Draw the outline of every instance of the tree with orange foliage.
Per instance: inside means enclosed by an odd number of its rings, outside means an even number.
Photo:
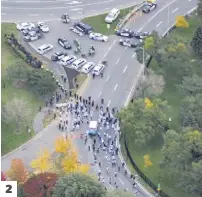
[[[12,158],[11,165],[10,169],[6,172],[6,174],[12,181],[17,181],[19,183],[24,183],[27,179],[28,173],[24,165],[22,160],[17,158],[13,159]]]
[[[23,186],[23,196],[30,197],[51,197],[53,187],[54,187],[58,178],[57,174],[48,172],[44,172],[46,173],[41,173],[33,176],[26,181]]]

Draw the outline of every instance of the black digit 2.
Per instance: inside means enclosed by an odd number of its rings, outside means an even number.
[[[12,185],[6,185],[6,193],[12,193]]]

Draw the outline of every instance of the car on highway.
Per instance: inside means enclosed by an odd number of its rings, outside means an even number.
[[[51,50],[53,49],[53,45],[49,44],[45,44],[41,45],[41,46],[37,48],[37,52],[42,55],[42,54],[46,53]]]
[[[105,18],[105,22],[107,23],[111,23],[117,19],[120,14],[120,10],[115,8],[113,8],[108,14]]]
[[[71,49],[72,47],[69,42],[66,38],[58,38],[58,44],[60,45],[65,49]]]
[[[82,68],[81,71],[87,74],[88,73],[95,67],[95,63],[91,62],[86,63]]]
[[[148,13],[153,10],[157,7],[157,3],[154,1],[147,1],[144,5],[142,9],[142,10],[144,13]]]
[[[138,39],[143,39],[149,36],[150,35],[152,34],[149,32],[138,32],[134,34],[134,37]]]
[[[39,21],[37,24],[37,25],[41,31],[45,33],[49,32],[49,27],[45,22]]]
[[[77,70],[83,66],[83,65],[87,63],[87,60],[83,58],[81,58],[73,62],[72,67],[73,68]]]
[[[37,40],[43,37],[44,36],[40,33],[36,33],[38,32],[31,31],[31,32],[26,33],[28,34],[23,35],[23,40],[27,42],[29,42]]]
[[[107,36],[100,33],[97,33],[93,32],[89,34],[89,38],[93,40],[99,41],[106,42],[108,41],[108,37]]]
[[[80,32],[84,34],[91,34],[89,33],[93,32],[93,28],[89,25],[85,23],[81,22],[76,22],[78,23],[74,23],[74,28],[78,30]]]
[[[63,59],[66,55],[67,57],[67,53],[61,52],[55,52],[51,57],[52,62],[53,61],[57,61]]]
[[[116,35],[130,38],[134,37],[135,33],[135,32],[131,30],[126,28],[127,29],[121,28],[123,29],[120,29],[115,32],[116,34]]]
[[[64,66],[65,66],[74,62],[74,60],[75,62],[77,58],[75,57],[77,56],[70,55],[69,56],[65,56],[65,57],[61,59],[60,63]]]
[[[77,28],[71,27],[69,29],[80,36],[83,36],[83,33],[76,29]]]
[[[124,39],[120,39],[119,41],[120,45],[128,47],[135,48],[142,45],[142,41],[140,40],[136,40]]]
[[[16,27],[17,29],[21,31],[24,30],[25,30],[32,27],[34,28],[35,26],[35,24],[31,23],[24,22],[24,23],[17,24]]]
[[[103,64],[100,64],[96,65],[93,69],[92,74],[96,75],[97,76],[101,74],[105,68],[105,65]]]

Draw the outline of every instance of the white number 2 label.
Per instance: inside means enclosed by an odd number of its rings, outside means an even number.
[[[17,181],[0,181],[0,196],[3,197],[17,197]]]

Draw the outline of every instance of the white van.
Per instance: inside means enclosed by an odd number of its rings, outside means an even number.
[[[45,45],[40,45],[42,46],[38,47],[37,52],[42,55],[43,54],[53,49],[53,46],[50,44],[43,44]]]
[[[92,74],[95,74],[96,76],[100,75],[103,70],[104,70],[105,66],[106,65],[100,64],[99,64],[95,66],[92,72]]]
[[[83,66],[85,64],[86,64],[87,61],[85,59],[81,58],[79,59],[73,62],[75,63],[72,64],[72,68],[76,69],[77,70]]]
[[[64,66],[68,65],[66,64],[70,64],[77,59],[76,58],[76,57],[72,55],[68,55],[70,56],[65,56],[65,57],[61,59],[60,64],[62,64]]]
[[[95,63],[91,62],[89,62],[85,64],[82,68],[82,72],[87,73],[88,73],[95,67]]]
[[[106,17],[105,20],[106,23],[111,23],[115,20],[116,20],[119,15],[120,15],[120,10],[115,8],[111,10]]]

